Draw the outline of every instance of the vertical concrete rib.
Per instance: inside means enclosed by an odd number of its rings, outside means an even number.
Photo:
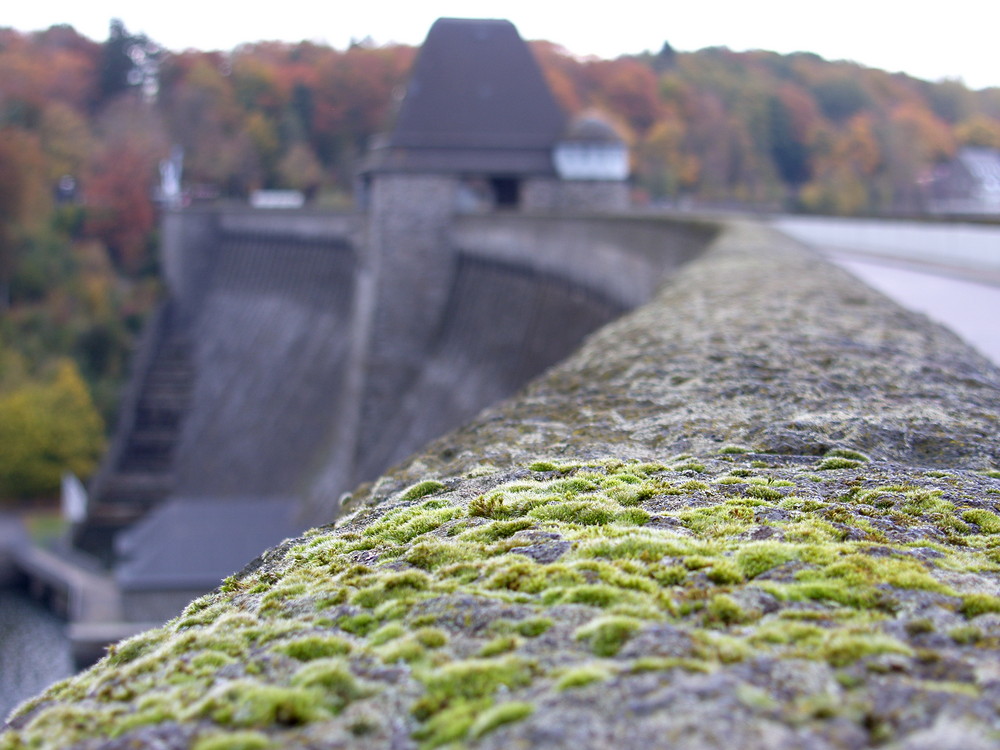
[[[448,240],[449,219],[454,205],[455,180],[449,177],[429,175],[387,175],[373,182],[369,232],[369,241],[375,288],[366,359],[366,384],[355,454],[356,464],[363,467],[365,451],[379,440],[399,405],[399,399],[415,380],[435,337],[447,302],[452,274],[452,254]],[[372,479],[371,473],[363,470],[357,479]]]
[[[348,350],[343,375],[337,418],[328,450],[328,458],[321,466],[307,493],[301,516],[304,523],[324,523],[332,520],[328,516],[333,500],[357,484],[355,455],[360,434],[365,395],[368,354],[378,295],[377,288],[381,258],[380,254],[372,251],[366,237],[357,243],[358,250],[353,283],[353,294],[349,322]]]

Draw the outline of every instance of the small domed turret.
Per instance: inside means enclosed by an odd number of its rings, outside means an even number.
[[[573,118],[562,141],[601,143],[611,143],[624,144],[624,140],[618,133],[610,122],[598,113],[590,111]]]
[[[566,133],[556,146],[554,152],[554,162],[559,176],[565,180],[624,180],[628,174],[628,152],[625,142],[608,120],[595,112],[586,112],[573,119]]]

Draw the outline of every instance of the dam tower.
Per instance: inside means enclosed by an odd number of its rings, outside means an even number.
[[[168,296],[149,324],[134,363],[115,438],[92,485],[87,518],[75,529],[76,544],[108,562],[124,595],[126,618],[152,620],[166,616],[240,567],[257,551],[316,522],[329,521],[331,499],[376,476],[438,435],[456,427],[572,352],[586,334],[649,297],[655,279],[681,256],[649,255],[657,230],[601,222],[602,215],[626,207],[627,153],[612,128],[590,116],[573,120],[557,104],[530,50],[507,20],[442,19],[435,23],[416,61],[394,121],[371,148],[358,173],[358,211],[346,214],[217,206],[169,210],[163,220],[163,266]],[[621,270],[638,268],[643,283],[620,284]]]

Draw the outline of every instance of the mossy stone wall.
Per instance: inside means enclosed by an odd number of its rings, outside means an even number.
[[[300,748],[315,747],[762,748],[991,748],[1000,746],[1000,477],[997,463],[1000,373],[951,334],[886,300],[801,247],[755,224],[733,224],[707,253],[681,271],[654,302],[594,334],[579,352],[522,392],[353,494],[345,518],[271,550],[164,627],[119,644],[101,663],[19,708],[0,740],[2,750],[27,747]]]

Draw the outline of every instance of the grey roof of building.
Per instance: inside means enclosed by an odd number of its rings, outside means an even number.
[[[624,140],[611,123],[601,115],[595,112],[586,112],[574,118],[570,124],[563,139],[565,141],[593,143],[624,144]]]
[[[481,171],[507,167],[507,171],[552,172],[550,151],[565,129],[566,118],[552,94],[533,55],[509,20],[444,19],[434,23],[415,63],[394,128],[387,139],[387,148],[373,154],[371,165],[380,169],[452,171]]]
[[[304,526],[296,520],[299,505],[293,499],[285,497],[249,498],[203,498],[183,497],[169,500],[158,507],[139,523],[117,537],[116,547],[123,560],[116,568],[116,577],[123,590],[152,589],[211,589],[224,578],[240,570],[263,549],[302,532]]]
[[[990,192],[1000,192],[1000,150],[987,148],[968,147],[960,150],[957,158],[977,181],[982,188]]]

